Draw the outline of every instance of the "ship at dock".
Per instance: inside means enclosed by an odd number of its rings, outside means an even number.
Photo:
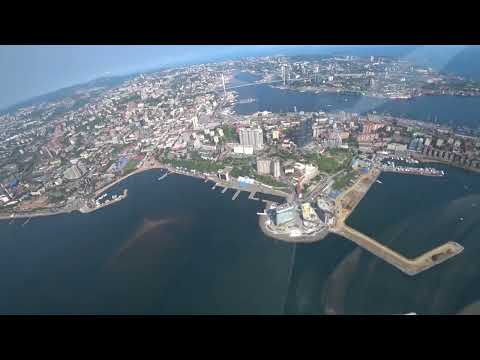
[[[257,101],[255,98],[249,98],[245,99],[242,99],[238,101],[238,104],[246,104],[253,103]]]

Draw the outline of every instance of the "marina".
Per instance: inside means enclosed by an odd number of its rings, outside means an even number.
[[[409,167],[405,166],[399,166],[392,162],[387,162],[387,164],[382,165],[380,170],[387,172],[393,172],[403,174],[409,174],[427,176],[441,177],[445,175],[445,173],[443,170],[439,170],[432,168]]]

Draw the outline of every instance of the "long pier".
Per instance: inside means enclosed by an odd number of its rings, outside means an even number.
[[[368,174],[361,176],[353,186],[343,194],[336,199],[336,221],[334,226],[330,228],[331,232],[338,234],[346,238],[407,274],[413,276],[443,262],[452,257],[462,252],[464,248],[459,244],[455,242],[448,242],[425,253],[413,259],[409,259],[391,249],[365,234],[346,225],[345,221],[381,173],[379,169],[374,169]]]
[[[373,254],[407,274],[413,276],[445,261],[463,251],[464,248],[459,244],[451,241],[437,247],[413,259],[409,259],[391,249],[366,235],[344,224],[331,231],[344,237],[350,240],[359,246]]]

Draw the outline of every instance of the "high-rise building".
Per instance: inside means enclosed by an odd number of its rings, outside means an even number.
[[[253,146],[255,150],[258,150],[263,148],[263,133],[262,129],[241,128],[239,132],[240,144],[243,145],[248,145]]]
[[[281,169],[280,160],[278,159],[276,159],[271,162],[272,168],[272,173],[275,178],[277,178],[281,176]]]
[[[193,129],[198,129],[198,117],[196,116],[195,115],[192,119],[192,123]]]
[[[257,174],[262,175],[266,175],[270,174],[270,159],[257,159]]]

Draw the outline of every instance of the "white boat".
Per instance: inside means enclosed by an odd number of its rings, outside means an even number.
[[[384,183],[379,180],[376,180],[377,183],[382,184]]]

